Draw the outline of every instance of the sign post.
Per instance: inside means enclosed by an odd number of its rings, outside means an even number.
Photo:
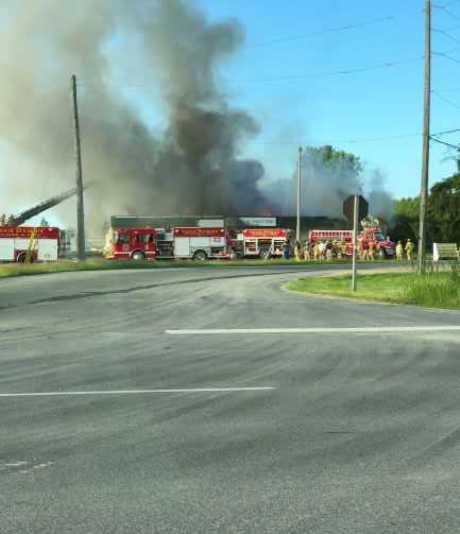
[[[357,250],[359,215],[359,208],[360,198],[358,194],[355,194],[354,199],[353,229],[353,244],[352,267],[352,291],[355,292],[357,291]]]

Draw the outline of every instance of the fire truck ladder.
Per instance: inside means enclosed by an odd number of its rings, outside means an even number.
[[[38,250],[38,239],[39,229],[40,228],[37,227],[33,228],[33,229],[29,239],[27,253],[26,251],[25,263],[31,263],[33,260],[33,253]]]

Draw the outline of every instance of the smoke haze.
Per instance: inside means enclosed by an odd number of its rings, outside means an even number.
[[[23,0],[19,3],[7,0],[0,12],[5,28],[0,38],[0,58],[3,68],[0,90],[0,121],[9,128],[2,129],[3,141],[7,142],[10,170],[17,178],[9,192],[11,206],[19,195],[22,203],[66,188],[73,179],[73,142],[68,79],[73,71],[81,81],[80,98],[84,174],[98,185],[87,194],[94,209],[87,209],[88,215],[96,213],[99,220],[115,212],[150,213],[224,214],[242,212],[264,201],[256,184],[265,171],[260,163],[238,159],[238,144],[248,136],[255,135],[260,129],[252,117],[243,111],[231,108],[218,89],[215,74],[216,66],[237,49],[245,36],[242,27],[234,20],[211,24],[185,0],[97,0],[81,0],[71,7],[61,0]],[[134,37],[140,43],[146,90],[154,83],[159,84],[168,125],[161,133],[155,134],[146,126],[135,107],[118,95],[110,81],[111,67],[107,47],[118,34],[129,40]]]
[[[6,193],[0,200],[0,212],[21,208],[67,189],[73,183],[74,169],[70,75],[76,72],[79,82],[83,161],[85,179],[96,183],[86,194],[88,222],[95,228],[112,214],[181,214],[262,215],[293,212],[292,180],[264,181],[265,169],[259,161],[241,159],[238,151],[245,141],[258,134],[260,127],[249,113],[232,107],[218,81],[217,68],[235,53],[244,40],[244,30],[235,19],[212,24],[186,0],[80,0],[72,4],[62,0],[3,0],[0,7],[0,60],[2,67],[0,90],[0,121],[3,126],[1,134],[8,175]],[[341,200],[360,184],[339,166],[323,169],[319,160],[304,160],[304,212],[309,215],[341,216]],[[166,125],[154,129],[145,123],[143,106],[126,97],[126,86],[142,81],[141,91],[144,99],[159,97]],[[123,48],[130,76],[117,86],[117,56],[112,51]],[[69,222],[73,221],[73,210],[61,206],[59,213]]]
[[[392,217],[394,200],[385,187],[385,180],[383,175],[379,170],[368,171],[365,166],[356,169],[345,159],[339,159],[329,162],[324,161],[324,151],[333,147],[323,147],[318,149],[309,148],[303,153],[302,162],[302,176],[301,211],[302,215],[312,217],[316,216],[336,218],[343,216],[343,202],[348,196],[357,192],[364,195],[369,201],[369,210],[371,214],[389,221]],[[261,182],[262,191],[275,207],[276,214],[293,215],[296,209],[296,198],[297,170],[293,176],[285,179],[265,180]]]

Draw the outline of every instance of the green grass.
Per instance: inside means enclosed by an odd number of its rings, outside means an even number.
[[[291,290],[304,293],[325,295],[395,303],[409,304],[433,308],[460,309],[460,271],[455,268],[450,272],[431,273],[421,276],[412,273],[380,274],[360,275],[358,279],[358,289],[356,293],[351,292],[351,276],[303,278],[290,283],[287,287]]]

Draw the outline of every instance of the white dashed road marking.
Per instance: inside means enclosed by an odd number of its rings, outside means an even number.
[[[271,386],[261,386],[259,387],[214,387],[192,388],[153,389],[125,390],[110,390],[88,391],[63,391],[41,392],[22,392],[0,393],[0,398],[21,397],[48,397],[71,396],[90,396],[113,395],[134,395],[157,394],[169,394],[184,393],[188,394],[207,393],[227,393],[250,392],[260,392],[273,390],[278,388]]]
[[[238,335],[247,334],[251,335],[270,334],[329,334],[338,333],[342,334],[351,333],[377,334],[386,333],[443,332],[451,332],[460,331],[460,325],[428,326],[387,326],[365,327],[323,327],[301,328],[247,328],[225,329],[170,329],[165,331],[166,334],[173,335]]]

